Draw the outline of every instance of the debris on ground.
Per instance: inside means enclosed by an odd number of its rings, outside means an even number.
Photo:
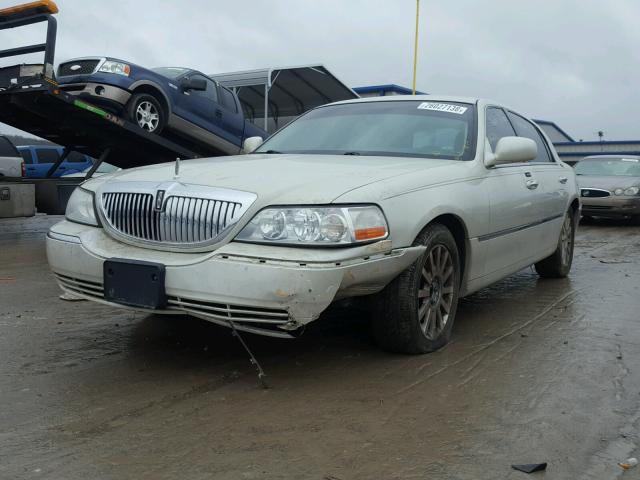
[[[514,469],[526,473],[531,473],[539,471],[545,471],[547,466],[546,462],[542,463],[526,464],[515,464],[510,466]]]
[[[618,463],[619,466],[624,470],[628,470],[634,467],[638,464],[638,460],[634,457],[630,457],[632,458],[628,458],[625,462]]]
[[[64,293],[58,296],[61,300],[73,302],[83,301],[87,301],[85,299],[77,296],[70,293]]]

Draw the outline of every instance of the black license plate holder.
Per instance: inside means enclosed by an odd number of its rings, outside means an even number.
[[[165,265],[157,263],[124,259],[112,258],[105,261],[103,268],[104,290],[104,298],[108,301],[129,306],[151,309],[160,309],[165,307],[167,303],[165,287]]]

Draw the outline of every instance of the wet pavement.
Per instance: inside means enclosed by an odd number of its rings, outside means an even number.
[[[439,352],[422,356],[389,355],[376,348],[368,335],[366,314],[351,310],[332,310],[295,341],[244,335],[268,375],[271,389],[262,389],[243,349],[226,329],[193,318],[144,316],[86,302],[64,302],[46,266],[43,233],[53,218],[37,217],[26,220],[0,220],[0,478],[93,479],[483,479],[523,479],[527,475],[510,469],[512,463],[548,462],[548,471],[531,475],[539,479],[584,479],[640,478],[640,466],[624,473],[616,463],[640,452],[640,227],[620,222],[598,222],[580,226],[573,271],[567,280],[541,280],[530,268],[461,301],[451,343]]]

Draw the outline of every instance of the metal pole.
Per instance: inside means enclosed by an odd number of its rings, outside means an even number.
[[[419,23],[419,18],[420,0],[416,0],[416,10],[415,33],[414,52],[413,73],[412,94],[415,95],[416,93],[416,84],[417,62],[418,43]]]
[[[264,130],[267,131],[268,129],[268,100],[269,90],[267,84],[265,84],[264,106]]]

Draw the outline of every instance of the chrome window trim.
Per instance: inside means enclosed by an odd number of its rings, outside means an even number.
[[[153,182],[138,181],[134,182],[108,182],[97,188],[95,198],[98,215],[104,228],[113,238],[135,246],[159,250],[182,252],[188,251],[193,252],[202,250],[217,244],[224,240],[233,228],[253,204],[257,198],[256,194],[249,192],[223,188],[181,183],[177,181],[161,182]],[[106,214],[105,209],[104,194],[122,193],[127,194],[150,194],[153,198],[152,206],[155,204],[158,191],[164,191],[162,202],[162,211],[166,208],[169,199],[175,197],[203,199],[212,201],[236,203],[240,205],[232,218],[230,218],[224,229],[211,239],[203,242],[193,242],[189,243],[148,240],[127,234],[116,228]]]

